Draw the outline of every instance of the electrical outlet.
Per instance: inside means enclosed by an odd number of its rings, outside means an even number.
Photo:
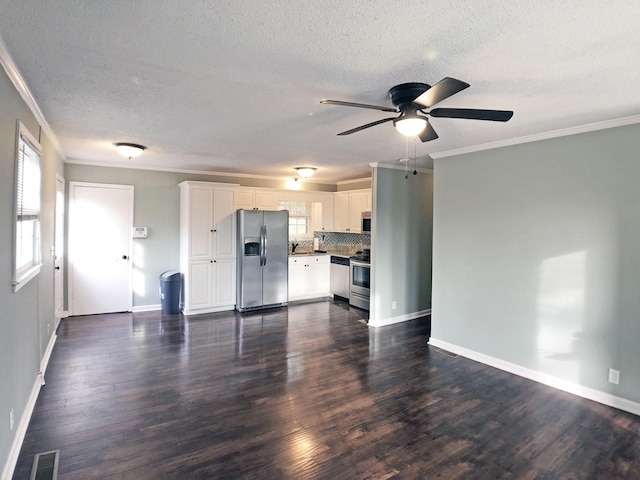
[[[14,412],[13,408],[12,408],[9,413],[9,417],[10,429],[12,432],[14,428]]]
[[[621,371],[610,368],[609,370],[608,381],[613,384],[619,384],[620,376],[620,372]]]
[[[392,310],[395,310],[397,307],[397,302],[394,300],[391,305]]]

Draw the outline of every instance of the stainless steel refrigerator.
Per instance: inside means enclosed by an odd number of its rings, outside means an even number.
[[[239,209],[237,213],[237,272],[236,309],[241,312],[254,309],[282,306],[288,304],[288,211],[269,211],[245,210]]]

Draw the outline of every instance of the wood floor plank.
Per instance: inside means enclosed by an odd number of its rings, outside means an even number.
[[[428,346],[429,318],[372,330],[361,322],[367,313],[330,300],[292,304],[287,308],[241,314],[232,312],[185,317],[154,312],[113,314],[63,319],[47,372],[47,383],[38,398],[13,478],[28,479],[35,453],[60,449],[59,479],[118,479],[211,478],[346,479],[439,478],[443,479],[640,478],[640,419],[636,416],[594,403]]]

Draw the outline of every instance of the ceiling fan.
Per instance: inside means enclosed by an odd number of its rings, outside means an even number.
[[[398,117],[391,117],[376,121],[339,133],[339,136],[348,135],[387,122],[391,121],[401,134],[408,136],[414,136],[418,135],[422,142],[434,140],[439,137],[424,115],[418,115],[418,112],[433,117],[458,118],[507,122],[513,115],[513,111],[457,108],[430,108],[434,105],[470,86],[468,83],[449,77],[445,77],[433,86],[423,83],[412,82],[400,84],[391,88],[388,93],[394,106],[390,107],[324,99],[319,102],[323,104],[346,106],[371,109],[389,112],[400,113]]]

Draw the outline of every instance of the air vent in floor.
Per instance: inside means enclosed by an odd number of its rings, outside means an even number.
[[[58,466],[59,450],[41,453],[35,455],[30,480],[57,480]]]

